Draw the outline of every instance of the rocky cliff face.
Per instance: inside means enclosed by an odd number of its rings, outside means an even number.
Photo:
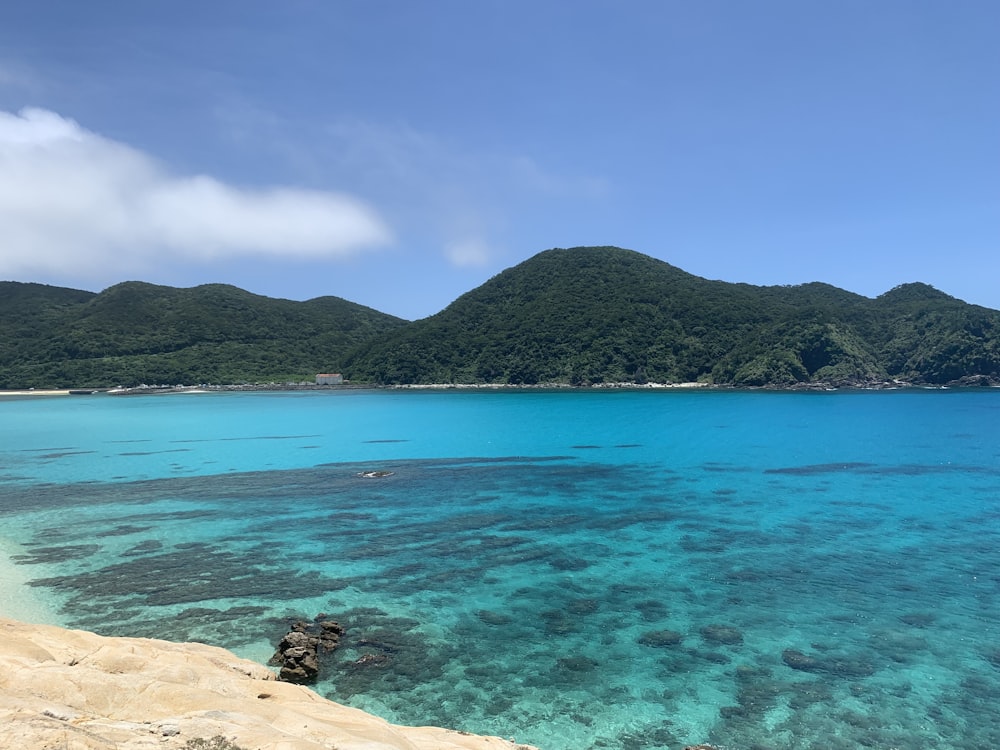
[[[224,649],[195,643],[178,644],[148,639],[108,637],[0,618],[0,747],[24,750],[184,750],[213,747],[250,750],[535,750],[500,738],[478,736],[432,727],[401,727],[325,699],[307,688],[275,680],[273,673],[261,665],[239,658]]]

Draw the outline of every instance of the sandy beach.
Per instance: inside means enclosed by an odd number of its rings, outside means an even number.
[[[65,396],[70,395],[70,390],[57,390],[29,389],[27,390],[0,390],[0,398],[5,397],[50,396]]]

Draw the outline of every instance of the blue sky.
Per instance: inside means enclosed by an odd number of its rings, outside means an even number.
[[[97,290],[129,278],[180,286],[224,281],[267,296],[305,299],[331,293],[411,320],[432,314],[499,272],[547,248],[611,244],[642,251],[702,277],[758,284],[826,282],[872,297],[906,281],[923,281],[969,302],[1000,309],[1000,3],[990,0],[768,1],[430,0],[135,2],[42,1],[0,4],[0,277]]]

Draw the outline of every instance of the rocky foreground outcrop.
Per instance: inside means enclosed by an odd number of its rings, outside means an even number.
[[[495,737],[482,737],[434,727],[402,727],[330,701],[302,686],[278,681],[270,670],[218,647],[135,638],[114,638],[0,618],[0,748],[23,750],[184,750],[205,745],[205,739],[224,737],[227,745],[253,750],[535,750]]]

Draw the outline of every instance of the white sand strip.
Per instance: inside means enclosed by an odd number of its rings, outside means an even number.
[[[33,389],[29,390],[0,390],[0,397],[9,396],[13,397],[34,396],[59,396],[70,395],[70,390],[44,390]]]

